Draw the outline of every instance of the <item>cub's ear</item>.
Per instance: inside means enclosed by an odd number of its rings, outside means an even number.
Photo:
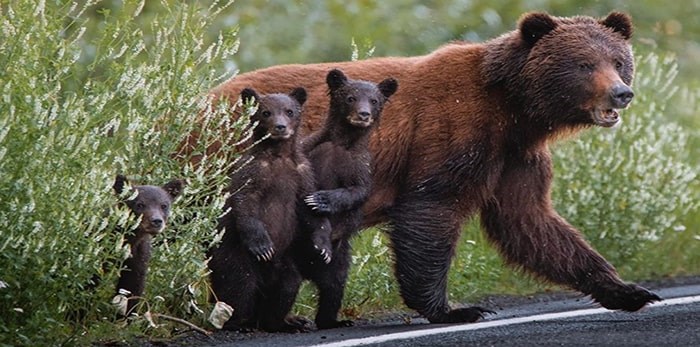
[[[241,92],[241,97],[244,104],[249,103],[255,102],[259,102],[260,98],[258,94],[254,89],[250,88],[244,88]],[[250,100],[253,99],[255,100]]]
[[[612,29],[616,32],[622,35],[625,40],[629,40],[633,33],[632,21],[630,16],[628,14],[620,12],[611,12],[607,17],[599,22],[601,24]]]
[[[307,94],[306,90],[302,87],[297,87],[299,88],[296,88],[290,92],[289,96],[296,100],[299,104],[300,106],[304,104],[307,98]]]
[[[544,36],[556,28],[557,26],[556,20],[547,13],[538,12],[524,14],[519,21],[519,28],[522,39],[530,46],[534,46],[534,44]]]
[[[186,184],[184,180],[180,179],[174,179],[162,186],[161,188],[167,192],[173,200],[174,199],[180,195],[183,189]]]
[[[337,69],[332,69],[327,75],[326,81],[328,86],[331,90],[335,90],[339,88],[345,84],[348,80],[345,74],[341,70]]]
[[[125,175],[118,174],[115,179],[115,181],[113,185],[113,188],[115,192],[118,196],[122,194],[124,190],[124,187],[129,184],[129,182]]]
[[[387,98],[388,98],[396,92],[398,87],[398,82],[393,78],[387,78],[378,84],[378,88],[383,95]]]

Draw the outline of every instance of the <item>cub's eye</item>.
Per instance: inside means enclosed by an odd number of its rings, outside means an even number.
[[[286,113],[288,117],[293,117],[294,115],[294,114],[293,110],[289,109],[285,111],[287,112]]]
[[[262,114],[262,116],[266,118],[271,116],[271,112],[269,111],[263,111]]]
[[[168,210],[169,206],[165,204],[162,204],[161,207],[162,210]]]
[[[356,100],[356,98],[352,96],[350,96],[347,98],[347,102],[350,103],[354,103]]]
[[[623,64],[620,60],[616,60],[615,63],[615,68],[619,70],[620,69],[623,67]]]
[[[145,206],[144,204],[139,202],[139,203],[136,204],[135,207],[136,210],[141,210],[146,207]]]
[[[378,104],[378,100],[376,99],[371,99],[370,101],[372,105],[376,105]]]

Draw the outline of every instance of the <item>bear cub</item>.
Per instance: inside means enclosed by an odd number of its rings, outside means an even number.
[[[326,229],[322,233],[328,234],[330,229],[327,219],[313,215],[308,207],[303,206],[302,198],[313,191],[315,183],[310,164],[297,145],[297,133],[301,118],[302,106],[306,100],[306,91],[302,88],[296,88],[289,94],[279,93],[260,95],[253,89],[247,88],[241,91],[241,98],[249,103],[254,99],[258,106],[251,118],[254,127],[252,138],[254,144],[249,153],[242,157],[230,177],[229,196],[225,203],[225,213],[219,220],[218,228],[225,231],[221,242],[209,250],[209,266],[214,299],[228,303],[234,310],[232,316],[223,327],[228,330],[245,330],[257,328],[269,331],[299,332],[304,330],[304,321],[285,318],[294,303],[302,278],[288,251],[300,228],[298,223],[303,223],[312,233],[318,228]]]
[[[369,195],[371,187],[371,155],[368,148],[371,131],[379,121],[382,110],[389,97],[397,91],[398,83],[392,78],[388,78],[377,84],[365,81],[348,79],[341,70],[335,69],[328,72],[326,80],[329,90],[330,106],[325,125],[305,139],[302,146],[312,165],[317,182],[317,190],[303,199],[319,215],[328,217],[331,224],[332,233],[331,237],[334,255],[329,265],[321,264],[310,257],[309,241],[298,247],[297,257],[303,276],[313,282],[319,288],[319,304],[315,322],[319,329],[325,329],[353,325],[352,321],[338,321],[337,316],[342,301],[350,260],[350,239],[361,227],[363,216],[361,208]]]
[[[135,196],[122,201],[136,217],[141,219],[139,225],[133,232],[127,234],[126,241],[130,246],[131,256],[124,261],[124,266],[120,273],[115,294],[128,296],[126,310],[119,313],[128,316],[144,292],[149,260],[151,256],[152,238],[160,233],[166,226],[170,213],[170,208],[175,198],[181,194],[185,184],[183,180],[175,179],[162,186],[144,185],[138,185],[132,186]],[[113,187],[116,195],[122,197],[130,192],[125,192],[125,188],[129,183],[127,178],[122,175],[117,175]]]

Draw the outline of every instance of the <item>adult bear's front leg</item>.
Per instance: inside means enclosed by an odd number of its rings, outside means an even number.
[[[412,201],[405,204],[398,204],[390,210],[390,237],[395,257],[395,273],[403,300],[408,307],[414,309],[433,323],[456,323],[476,321],[492,311],[479,307],[469,307],[451,310],[447,298],[447,276],[460,231],[460,221],[451,219],[455,216],[449,208],[441,208],[433,202]]]
[[[482,208],[481,221],[489,237],[498,248],[508,262],[527,271],[551,282],[571,287],[591,296],[604,307],[615,310],[636,311],[651,302],[661,300],[657,295],[635,284],[623,282],[613,267],[585,241],[579,231],[570,225],[553,210],[549,195],[552,172],[549,154],[542,151],[528,159],[523,158],[520,162],[513,160],[503,174],[493,197]]]

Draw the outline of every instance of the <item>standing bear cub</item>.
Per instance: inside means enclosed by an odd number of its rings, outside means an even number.
[[[515,30],[483,43],[450,43],[424,56],[375,58],[352,62],[284,65],[271,67],[235,76],[212,90],[213,97],[231,98],[247,85],[265,91],[302,85],[309,92],[304,128],[320,129],[329,106],[322,100],[325,93],[324,77],[331,68],[339,68],[355,78],[376,82],[389,75],[401,81],[401,87],[383,111],[382,124],[372,135],[369,148],[373,156],[372,192],[364,207],[364,226],[383,223],[387,228],[395,261],[395,274],[405,304],[435,323],[470,322],[482,317],[484,310],[477,307],[452,308],[447,301],[447,276],[463,222],[478,214],[485,233],[507,262],[540,278],[587,294],[604,307],[615,310],[635,311],[660,298],[639,285],[623,282],[613,266],[586,242],[580,232],[555,211],[550,195],[553,173],[549,143],[592,126],[610,127],[620,122],[620,110],[627,107],[634,95],[631,86],[635,66],[629,41],[633,30],[630,17],[624,13],[614,12],[601,19],[584,16],[554,17],[544,13],[529,13],[522,16]]]
[[[371,155],[369,151],[369,139],[372,129],[377,126],[383,108],[388,99],[397,89],[397,81],[391,78],[386,79],[378,84],[357,80],[349,80],[342,71],[335,69],[329,72],[326,79],[330,98],[330,107],[324,126],[318,131],[312,134],[302,142],[302,147],[311,162],[317,182],[317,191],[305,197],[305,201],[314,211],[329,218],[332,230],[333,257],[329,265],[319,263],[309,256],[312,252],[304,246],[307,242],[295,248],[298,252],[299,266],[304,277],[313,281],[319,290],[319,304],[315,322],[319,329],[331,328],[351,325],[352,321],[337,321],[337,315],[341,305],[350,263],[350,238],[362,227],[362,213],[361,208],[368,198],[371,187]]]
[[[286,316],[294,303],[301,281],[301,276],[291,256],[290,247],[297,234],[298,222],[305,224],[309,232],[317,232],[316,228],[324,229],[317,233],[329,235],[330,226],[326,218],[316,218],[302,202],[303,197],[312,192],[315,184],[310,164],[297,145],[297,135],[306,94],[304,88],[296,88],[289,94],[276,94],[259,95],[255,90],[246,88],[241,93],[242,100],[249,102],[254,99],[257,103],[257,109],[251,119],[255,126],[252,139],[255,143],[249,154],[241,158],[239,166],[233,171],[224,215],[220,218],[218,228],[225,231],[221,242],[210,249],[208,265],[211,271],[210,279],[215,298],[228,304],[235,310],[223,329],[239,329],[258,328],[269,331],[286,331],[291,332],[303,330],[303,322],[287,320]]]
[[[125,238],[130,247],[131,255],[124,262],[124,267],[120,272],[116,293],[128,296],[126,310],[121,312],[124,316],[129,315],[144,291],[149,262],[151,257],[152,238],[160,233],[166,226],[170,212],[170,207],[174,199],[180,195],[184,186],[184,181],[175,179],[162,186],[142,185],[136,185],[132,187],[136,195],[122,201],[129,208],[136,218],[141,219],[137,228]],[[130,192],[124,191],[129,182],[124,175],[117,175],[113,187],[116,194],[120,197]]]

